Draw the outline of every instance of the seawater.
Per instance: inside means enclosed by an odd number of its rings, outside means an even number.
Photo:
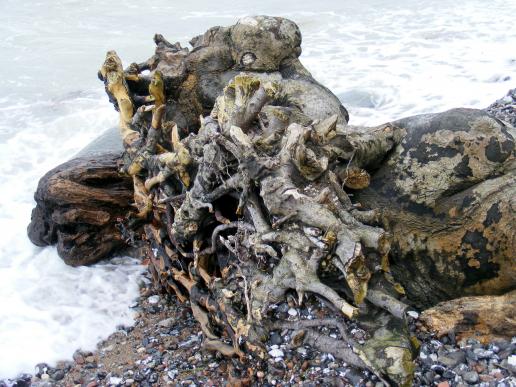
[[[96,342],[114,331],[119,324],[132,324],[133,316],[130,305],[138,293],[137,282],[143,267],[129,258],[85,268],[70,268],[63,264],[53,247],[39,249],[28,242],[26,231],[38,179],[48,170],[71,157],[106,128],[116,125],[117,114],[109,104],[96,74],[107,50],[116,49],[125,63],[143,61],[153,54],[152,34],[160,32],[171,41],[179,41],[186,45],[189,39],[215,25],[230,25],[244,15],[263,14],[285,16],[297,22],[303,34],[303,62],[316,78],[337,94],[350,113],[353,125],[373,125],[410,115],[441,111],[458,106],[483,108],[513,87],[516,79],[515,27],[516,1],[415,1],[404,0],[336,1],[217,1],[176,1],[156,0],[150,3],[128,0],[123,2],[63,0],[47,1],[0,0],[0,369],[0,379],[31,371],[36,363],[70,359],[75,348],[94,349]]]

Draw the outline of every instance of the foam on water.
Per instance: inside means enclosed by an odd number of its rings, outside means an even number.
[[[129,325],[133,324],[133,313],[129,306],[138,295],[138,279],[143,269],[135,259],[124,258],[91,267],[72,268],[64,264],[53,247],[41,248],[32,245],[26,235],[26,229],[34,203],[32,197],[39,178],[49,169],[65,160],[95,137],[98,130],[114,124],[112,108],[100,98],[100,93],[96,92],[33,103],[28,101],[0,107],[0,157],[3,172],[0,176],[0,311],[0,379],[14,376],[21,372],[31,371],[38,362],[54,363],[59,360],[69,359],[76,349],[93,350],[98,341],[113,332],[118,324]],[[6,122],[14,125],[7,128]]]
[[[459,1],[389,0],[351,1],[325,0],[314,2],[264,0],[260,2],[220,0],[214,10],[212,1],[198,0],[173,4],[165,0],[156,0],[150,6],[135,0],[126,0],[123,5],[94,1],[56,0],[47,2],[4,0],[0,21],[0,91],[0,263],[0,379],[32,370],[36,363],[69,359],[76,348],[93,348],[97,340],[110,334],[118,324],[128,324],[133,320],[129,305],[137,294],[137,278],[142,268],[130,259],[119,265],[107,264],[86,268],[71,268],[64,265],[53,248],[36,248],[26,238],[26,229],[34,203],[32,197],[39,178],[48,170],[69,158],[105,129],[116,124],[117,118],[95,76],[106,50],[116,48],[125,63],[144,60],[153,54],[152,36],[157,31],[170,40],[182,42],[214,25],[229,25],[247,14],[270,14],[288,17],[299,23],[303,36],[302,61],[315,77],[338,95],[350,112],[352,124],[372,125],[414,114],[440,111],[459,106],[483,108],[513,87],[516,79],[516,32],[513,19],[516,12],[516,1]]]

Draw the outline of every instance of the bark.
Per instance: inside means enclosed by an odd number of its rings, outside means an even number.
[[[460,339],[472,337],[486,343],[491,342],[498,338],[503,338],[510,341],[516,334],[516,290],[501,296],[477,296],[465,297],[445,302],[440,303],[433,307],[424,311],[419,318],[428,329],[437,333],[439,337],[444,335],[453,333]]]
[[[67,264],[74,266],[91,264],[103,259],[127,246],[117,226],[119,222],[131,209],[133,194],[131,180],[118,173],[118,164],[122,154],[115,149],[121,147],[113,142],[113,137],[109,133],[92,144],[75,158],[53,169],[41,178],[35,196],[36,206],[33,211],[28,229],[28,236],[35,245],[42,246],[57,244],[57,251]],[[105,151],[106,147],[112,151]]]
[[[411,301],[420,308],[429,307],[441,301],[468,295],[498,295],[515,288],[516,266],[513,252],[516,245],[516,238],[511,225],[516,222],[516,182],[514,140],[516,130],[478,109],[454,109],[446,112],[405,118],[392,124],[407,132],[402,141],[388,154],[381,168],[373,171],[369,188],[355,192],[354,200],[365,208],[381,210],[381,225],[392,235],[392,247],[390,257],[391,269],[396,280],[402,284]]]

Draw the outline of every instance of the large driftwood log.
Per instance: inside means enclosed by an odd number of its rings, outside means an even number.
[[[142,64],[131,64],[125,71],[115,51],[109,51],[99,74],[110,98],[120,113],[120,130],[124,145],[123,170],[129,177],[117,181],[129,191],[132,183],[136,208],[126,225],[144,224],[143,229],[134,228],[132,233],[142,234],[156,287],[189,302],[205,336],[205,348],[243,359],[263,359],[267,355],[263,343],[271,329],[283,328],[292,331],[293,345],[310,345],[333,354],[358,367],[371,369],[383,380],[402,385],[411,384],[414,350],[405,319],[410,303],[422,307],[465,294],[499,294],[514,287],[514,235],[509,228],[514,221],[514,129],[479,110],[458,109],[438,114],[413,117],[369,129],[347,126],[348,114],[333,94],[315,81],[299,62],[301,36],[296,24],[284,19],[261,16],[243,19],[232,27],[215,27],[193,40],[191,51],[156,34],[156,55]],[[314,295],[327,301],[329,318],[314,322],[272,321],[271,307],[294,293],[300,304]],[[343,318],[355,319],[369,334],[363,345],[351,340],[342,325]],[[41,187],[39,211],[46,206],[58,214],[76,203],[53,201],[42,194],[51,184]],[[334,341],[317,329],[322,325],[337,328],[341,334]],[[81,217],[82,235],[96,229]],[[49,226],[41,235],[54,235]],[[96,259],[109,250],[98,249]]]
[[[35,245],[42,246],[57,244],[58,253],[66,263],[74,266],[92,264],[127,246],[117,226],[118,219],[124,218],[131,209],[133,198],[132,180],[118,173],[118,166],[122,153],[120,139],[116,130],[110,130],[92,143],[74,158],[50,171],[41,178],[35,196],[36,206],[33,211],[28,229],[28,236]]]

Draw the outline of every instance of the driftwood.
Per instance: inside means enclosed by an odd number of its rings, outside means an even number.
[[[500,294],[514,287],[514,236],[510,226],[514,221],[514,129],[480,110],[458,109],[439,114],[413,117],[371,128],[347,126],[348,114],[331,92],[316,82],[299,62],[301,36],[296,24],[284,19],[262,16],[243,19],[232,27],[216,27],[193,39],[191,51],[156,34],[156,54],[146,62],[124,68],[115,51],[109,51],[99,74],[111,101],[120,112],[120,134],[125,148],[121,168],[125,189],[133,184],[135,210],[123,218],[121,239],[145,246],[156,287],[189,302],[205,336],[205,349],[256,361],[267,357],[264,341],[272,329],[289,329],[294,345],[309,345],[331,353],[360,368],[368,368],[388,384],[411,385],[415,349],[407,328],[406,314],[415,307],[428,307],[439,301],[469,294]],[[307,321],[273,321],[271,307],[290,295],[295,295],[299,304],[315,296],[325,301],[329,316],[317,326]],[[368,334],[363,345],[350,340],[342,324],[343,319],[355,319]],[[321,332],[320,326],[334,327],[341,333],[336,340]],[[37,204],[40,212],[53,198],[47,197]]]
[[[516,284],[516,262],[514,258],[516,236],[514,232],[516,200],[516,165],[514,154],[515,129],[481,110],[469,109],[454,109],[443,113],[410,117],[391,123],[407,132],[403,139],[379,169],[374,172],[369,187],[355,193],[355,198],[366,208],[381,209],[381,224],[393,236],[390,258],[392,274],[404,287],[412,302],[422,309],[444,300],[469,295],[501,294],[514,288]]]
[[[452,333],[456,335],[458,339],[473,337],[485,343],[490,342],[498,338],[511,339],[516,335],[516,290],[501,296],[477,296],[465,297],[441,303],[431,308],[424,311],[421,315],[421,321],[427,328],[441,336]]]
[[[77,155],[77,157],[51,170],[41,178],[35,196],[36,206],[33,211],[28,229],[28,236],[33,243],[39,246],[57,244],[58,253],[67,264],[74,266],[92,264],[127,246],[117,226],[118,220],[124,218],[131,209],[133,198],[132,180],[118,173],[118,165],[122,152],[119,138],[115,130],[110,130]]]

